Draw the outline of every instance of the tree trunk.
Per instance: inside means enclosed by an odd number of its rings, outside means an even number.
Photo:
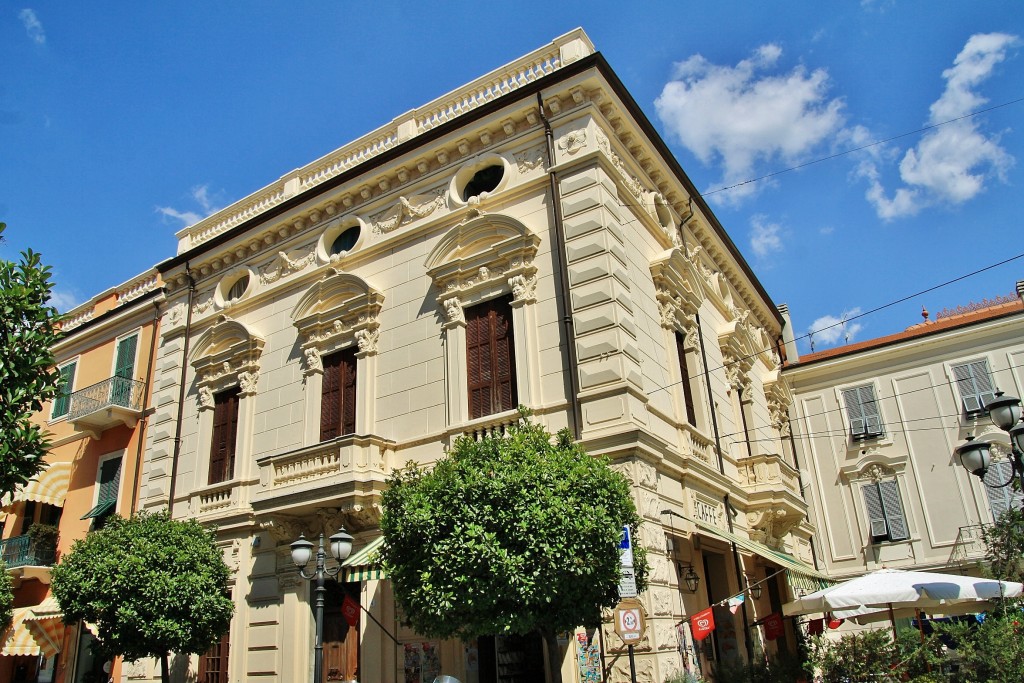
[[[162,683],[170,683],[169,660],[169,653],[166,652],[161,654],[160,658],[161,666],[161,679]]]
[[[562,659],[556,633],[552,630],[547,628],[539,628],[538,631],[542,638],[546,647],[548,669],[550,673],[550,683],[562,683],[562,676],[561,671]]]

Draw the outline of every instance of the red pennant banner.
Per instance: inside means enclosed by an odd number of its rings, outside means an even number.
[[[715,628],[713,610],[709,607],[691,617],[691,628],[694,640],[703,641]]]
[[[765,636],[767,640],[772,641],[780,637],[784,634],[784,625],[781,613],[772,613],[762,621],[765,631]]]
[[[358,603],[349,595],[345,594],[341,607],[342,614],[347,623],[352,627],[357,627],[359,623],[359,612],[360,608]]]

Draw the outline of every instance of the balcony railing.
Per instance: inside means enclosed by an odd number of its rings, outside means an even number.
[[[77,428],[97,434],[116,424],[123,424],[130,427],[134,425],[142,411],[145,396],[146,384],[132,379],[115,376],[70,394],[68,418]]]
[[[984,529],[990,525],[979,524],[960,527],[948,562],[950,566],[956,565],[962,570],[969,564],[976,562],[984,557],[986,549],[983,536]]]
[[[27,534],[0,541],[0,554],[7,568],[12,568],[28,566],[53,566],[56,554],[54,546],[46,546],[32,543],[30,536]]]

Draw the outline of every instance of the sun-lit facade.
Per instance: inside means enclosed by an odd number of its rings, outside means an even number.
[[[792,353],[784,374],[794,391],[794,438],[809,489],[813,519],[819,531],[814,540],[820,566],[839,578],[886,567],[953,572],[976,571],[985,551],[979,531],[1010,505],[1021,505],[1020,493],[1004,485],[1011,477],[1008,435],[992,423],[983,407],[999,391],[1021,397],[1024,360],[1024,306],[1019,295],[948,310],[895,334],[801,356]],[[992,443],[996,458],[983,481],[962,468],[954,450],[969,436]]]
[[[61,378],[60,394],[35,417],[48,433],[51,444],[44,469],[34,480],[3,501],[4,522],[0,553],[15,583],[15,614],[12,626],[2,636],[0,651],[0,680],[81,683],[101,674],[106,663],[119,675],[118,665],[95,659],[88,646],[93,636],[81,623],[65,627],[59,607],[49,590],[51,568],[70,549],[74,541],[101,526],[110,514],[128,515],[136,505],[136,488],[143,447],[160,304],[162,297],[158,272],[151,270],[119,286],[98,295],[68,312],[61,323],[62,337],[53,350]]]

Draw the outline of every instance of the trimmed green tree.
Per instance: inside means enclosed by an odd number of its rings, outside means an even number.
[[[992,526],[983,528],[983,537],[986,547],[986,559],[990,571],[995,579],[1024,582],[1024,511],[1016,507],[1010,507],[1001,514]]]
[[[83,620],[96,624],[101,651],[131,661],[144,657],[160,658],[163,683],[169,683],[168,653],[199,654],[209,649],[229,628],[234,605],[228,594],[229,569],[216,545],[214,533],[194,520],[170,520],[166,513],[139,512],[127,519],[112,516],[102,528],[75,542],[71,550],[52,571],[52,588],[68,624]]]
[[[589,456],[565,429],[554,438],[543,427],[530,421],[525,414],[505,435],[479,439],[461,437],[429,472],[411,464],[391,476],[383,496],[381,562],[391,582],[404,619],[419,633],[429,637],[470,639],[490,635],[539,633],[546,642],[552,680],[561,681],[557,633],[600,622],[600,608],[615,606],[620,575],[619,541],[625,524],[635,532],[639,524],[629,482],[602,459]],[[644,589],[647,571],[646,556],[639,547],[635,552],[638,587]]]
[[[31,423],[32,415],[42,409],[43,403],[56,395],[60,376],[53,367],[54,359],[50,349],[59,336],[55,324],[59,317],[57,310],[48,304],[51,292],[50,268],[42,264],[39,254],[27,249],[17,263],[0,258],[0,496],[9,494],[38,474],[44,466],[43,458],[49,447],[39,425]],[[0,222],[0,242],[6,225]]]

